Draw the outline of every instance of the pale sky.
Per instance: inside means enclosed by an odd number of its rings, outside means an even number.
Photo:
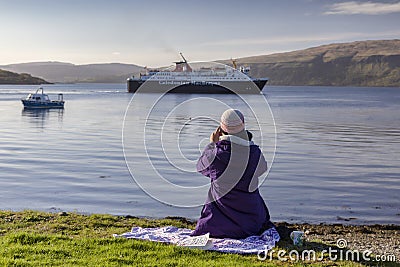
[[[362,40],[400,39],[400,1],[387,1],[291,0],[240,0],[187,0],[183,1],[171,0],[154,0],[148,1],[122,0],[0,0],[0,64],[45,61],[58,61],[78,64],[119,62],[136,64],[144,66],[166,66],[179,59],[179,52],[183,52],[188,61],[203,61],[234,58],[297,50],[324,44]]]

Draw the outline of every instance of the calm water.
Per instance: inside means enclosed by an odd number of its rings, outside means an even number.
[[[350,223],[400,223],[400,88],[280,87],[266,86],[264,94],[270,105],[275,121],[277,139],[275,144],[275,130],[272,119],[263,97],[252,96],[244,100],[234,96],[168,95],[157,101],[150,95],[133,100],[127,111],[132,95],[125,92],[125,84],[78,84],[73,85],[48,85],[44,88],[51,97],[62,91],[66,101],[65,110],[24,111],[20,99],[37,88],[33,86],[0,85],[0,209],[34,209],[50,211],[62,210],[89,213],[106,213],[156,217],[173,216],[198,217],[208,184],[207,179],[194,172],[194,165],[226,103],[245,111],[248,127],[254,134],[272,168],[260,189],[274,221],[344,223],[343,219],[350,219]]]

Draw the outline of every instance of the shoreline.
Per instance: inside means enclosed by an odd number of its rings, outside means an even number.
[[[336,220],[326,221],[314,221],[316,222],[301,220],[294,220],[290,218],[284,219],[275,219],[271,216],[272,220],[277,223],[285,223],[293,225],[334,225],[357,226],[372,226],[376,225],[385,226],[400,226],[400,213],[396,214],[399,218],[399,223],[397,224],[392,222],[386,223],[388,222],[360,221],[353,217],[336,216]],[[50,213],[66,212],[71,213],[75,213],[83,215],[102,214],[106,214],[114,216],[131,217],[139,218],[144,219],[154,219],[175,218],[179,219],[180,218],[184,219],[188,221],[196,222],[200,215],[200,211],[194,218],[177,215],[168,215],[163,217],[143,215],[136,215],[120,213],[113,213],[87,212],[76,210],[69,210],[56,208],[52,208],[44,209],[34,209],[34,211]],[[24,211],[30,209],[13,209],[15,210],[1,209],[0,207],[0,211]]]
[[[63,213],[61,212],[77,214],[86,216],[95,215],[107,215],[119,217],[132,218],[142,219],[157,220],[170,219],[188,221],[186,222],[196,223],[197,219],[200,215],[200,213],[194,218],[187,217],[176,215],[169,215],[164,217],[141,215],[137,215],[118,213],[113,213],[87,212],[76,210],[67,210],[55,208],[43,209],[2,209],[0,207],[0,212],[21,212],[30,211],[47,213],[52,214]],[[362,222],[358,222],[352,218],[347,218],[339,216],[335,216],[337,217],[336,221],[327,222],[325,221],[318,221],[314,222],[310,221],[299,221],[288,219],[290,220],[282,220],[271,218],[274,224],[301,225],[315,225],[336,226],[340,225],[344,226],[365,227],[371,227],[378,226],[387,227],[396,226],[400,227],[400,220],[398,224],[394,223],[390,223],[370,222],[366,221]]]

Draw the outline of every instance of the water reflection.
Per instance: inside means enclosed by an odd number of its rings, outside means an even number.
[[[24,118],[29,122],[33,124],[38,128],[44,128],[49,120],[55,120],[59,122],[63,122],[64,109],[23,109],[21,114],[23,118]]]

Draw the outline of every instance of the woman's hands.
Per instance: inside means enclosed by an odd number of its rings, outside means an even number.
[[[219,141],[219,137],[223,135],[222,130],[219,126],[212,134],[211,132],[210,138],[210,142],[214,142],[215,143]]]

